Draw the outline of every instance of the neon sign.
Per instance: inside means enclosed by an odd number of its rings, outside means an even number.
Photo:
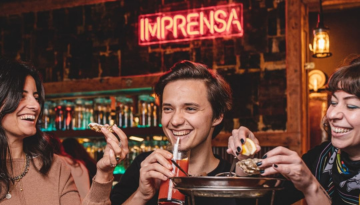
[[[230,5],[208,7],[190,10],[142,15],[139,16],[139,45],[146,45],[185,41],[199,39],[208,39],[222,37],[243,36],[243,8],[242,4],[228,4]]]

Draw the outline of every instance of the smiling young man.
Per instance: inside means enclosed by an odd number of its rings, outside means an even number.
[[[204,65],[188,61],[182,61],[177,63],[166,73],[161,77],[155,87],[155,91],[160,100],[162,115],[161,122],[163,126],[163,130],[169,141],[174,144],[177,138],[180,138],[180,150],[191,150],[189,166],[189,175],[200,175],[205,172],[209,176],[214,176],[218,173],[223,172],[228,172],[230,168],[230,164],[219,157],[213,154],[211,140],[218,134],[222,127],[222,122],[225,112],[230,110],[232,101],[230,87],[217,73],[210,70]],[[157,204],[158,192],[160,182],[172,177],[172,167],[168,160],[172,158],[172,154],[164,150],[157,150],[153,152],[143,153],[136,158],[119,182],[114,188],[111,195],[112,204]],[[196,204],[236,204],[235,199],[223,198],[196,198]]]

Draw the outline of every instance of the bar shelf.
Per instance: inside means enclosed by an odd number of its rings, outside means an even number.
[[[102,133],[93,131],[93,130],[88,129],[86,130],[66,130],[48,131],[44,131],[45,133],[49,133],[59,137],[61,138],[72,137],[99,137],[104,136]],[[143,137],[157,135],[164,135],[161,127],[149,127],[143,128],[133,127],[131,128],[122,128],[122,129],[127,136],[141,136]]]

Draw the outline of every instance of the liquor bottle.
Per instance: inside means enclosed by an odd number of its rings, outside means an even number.
[[[148,125],[148,100],[149,96],[147,95],[140,95],[139,98],[139,116],[139,122],[138,127],[147,127]]]
[[[104,115],[104,111],[103,106],[104,102],[104,98],[97,98],[93,101],[95,101],[94,106],[94,115],[93,113],[94,118],[94,122],[101,124],[105,124],[103,123]]]
[[[84,100],[82,99],[76,99],[75,102],[74,114],[73,119],[73,129],[76,130],[82,130],[83,128],[83,121],[85,109],[84,104]]]
[[[72,130],[73,128],[73,123],[74,103],[70,101],[66,101],[65,107],[64,118],[64,125],[65,125],[64,129],[67,130]]]
[[[115,122],[117,126],[121,128],[122,127],[124,127],[124,109],[123,98],[125,97],[119,96],[114,99],[116,99],[115,116]]]
[[[63,101],[58,101],[56,107],[54,108],[55,112],[55,126],[56,130],[64,130],[64,106],[65,106]]]

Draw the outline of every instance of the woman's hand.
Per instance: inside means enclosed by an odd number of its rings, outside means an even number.
[[[107,182],[111,181],[113,177],[113,173],[115,166],[121,162],[125,158],[129,151],[128,146],[128,140],[126,134],[120,129],[115,124],[112,128],[116,134],[120,138],[120,142],[115,135],[107,130],[108,129],[102,128],[101,130],[105,137],[107,143],[105,148],[103,157],[97,162],[97,171],[95,179],[98,182]]]
[[[259,152],[261,149],[260,145],[258,140],[254,135],[248,128],[242,126],[238,129],[234,129],[232,132],[232,136],[229,137],[228,142],[228,146],[227,153],[230,154],[231,154],[238,158],[239,160],[247,158],[248,156],[241,155],[242,147],[242,146],[245,142],[246,138],[248,138],[252,140],[255,143],[256,147],[256,151],[255,153]]]
[[[263,157],[262,161],[257,164],[264,172],[260,175],[267,176],[277,174],[283,175],[286,179],[291,180],[295,187],[304,194],[307,204],[311,205],[326,204],[332,204],[331,199],[327,193],[320,184],[299,155],[294,151],[288,149],[284,147],[277,147],[272,150],[266,153]]]
[[[317,181],[305,163],[297,153],[297,152],[288,149],[284,147],[276,147],[265,154],[261,162],[259,167],[264,170],[263,176],[266,176],[275,174],[279,174],[283,175],[286,179],[291,180],[296,188],[304,193],[306,193],[313,183]]]
[[[173,177],[174,175],[171,170],[172,170],[172,165],[169,161],[172,157],[171,153],[167,151],[158,149],[152,153],[141,163],[140,174],[139,186],[137,191],[138,197],[142,197],[142,200],[147,201],[151,199],[159,188],[161,181],[166,181],[169,177]]]

